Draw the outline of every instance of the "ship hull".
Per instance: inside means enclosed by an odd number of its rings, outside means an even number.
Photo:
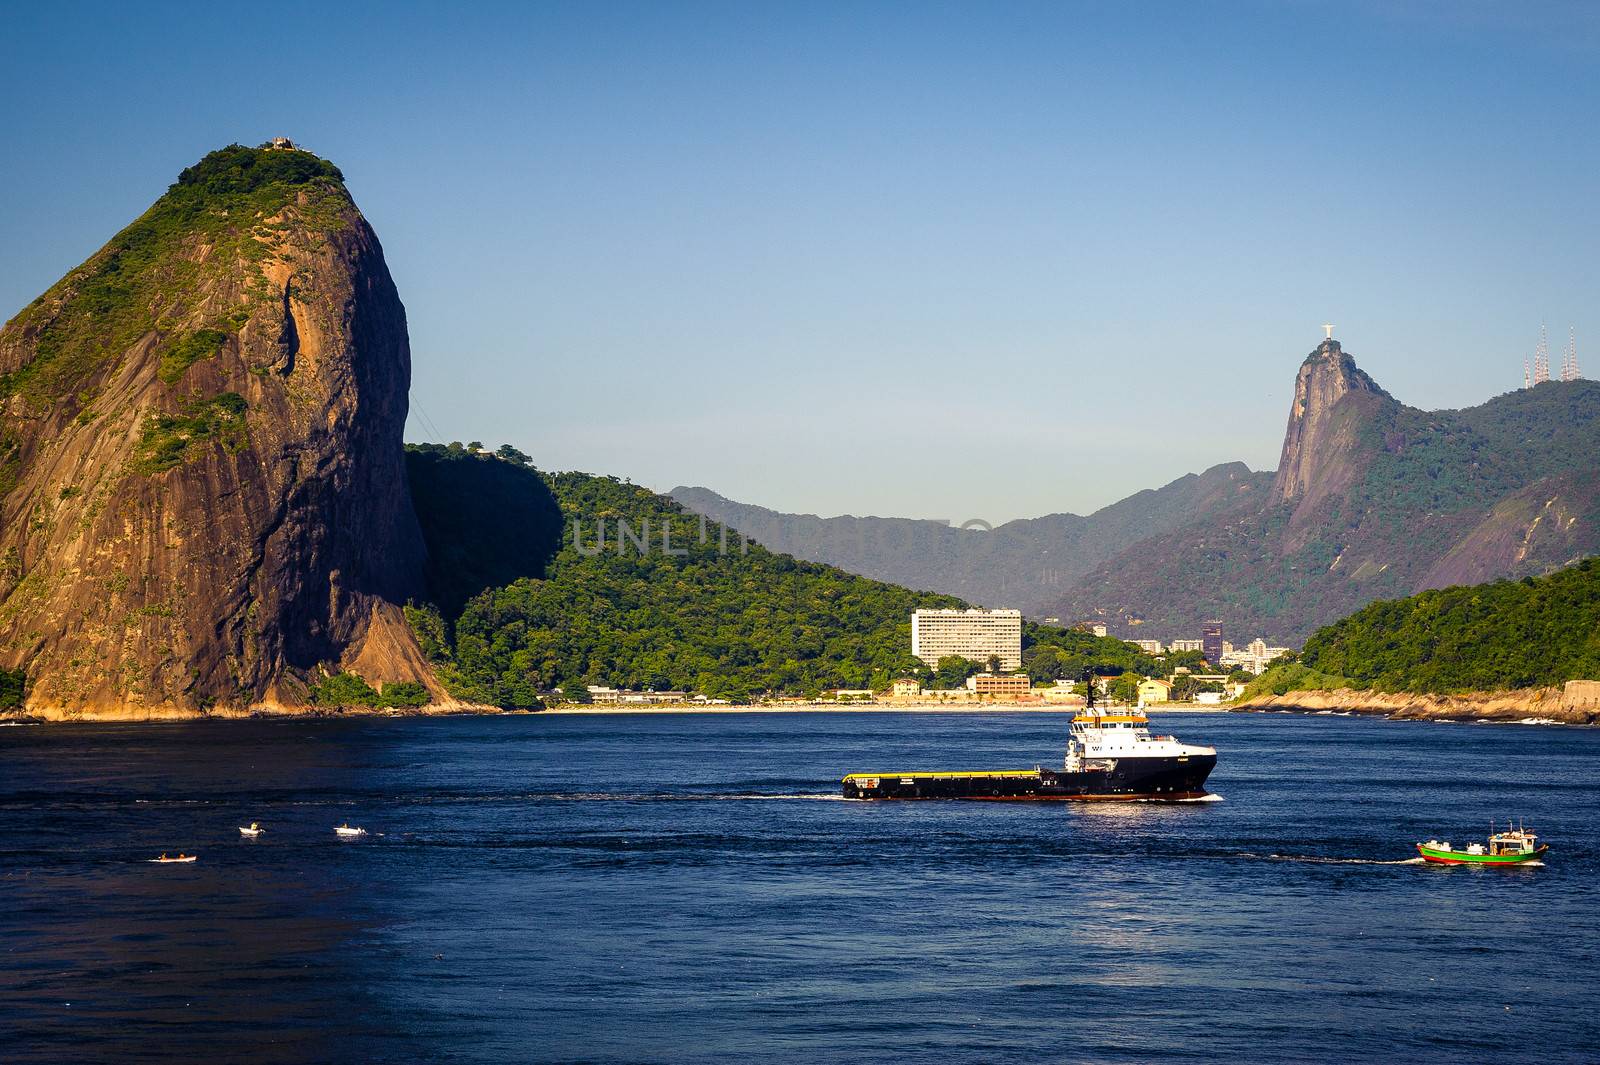
[[[1423,844],[1418,844],[1417,849],[1424,860],[1431,863],[1449,865],[1505,866],[1525,864],[1541,859],[1548,849],[1548,845],[1541,845],[1535,851],[1525,854],[1499,855],[1474,855],[1459,851],[1444,851],[1430,848]]]
[[[857,799],[959,799],[997,801],[1178,801],[1205,797],[1204,785],[1216,762],[1215,754],[1165,757],[1116,759],[1104,767],[1075,772],[1047,769],[995,771],[851,774],[842,780],[843,797]]]

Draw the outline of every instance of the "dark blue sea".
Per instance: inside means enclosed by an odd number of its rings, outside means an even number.
[[[1283,715],[1162,715],[1157,728],[1221,748],[1212,801],[1175,805],[843,802],[833,796],[845,771],[1028,766],[1059,759],[1067,721],[1062,715],[990,713],[491,717],[0,727],[0,1062],[704,1062],[1593,1061],[1600,1057],[1600,730]],[[1476,840],[1506,817],[1523,818],[1553,846],[1542,867],[1489,870],[1408,864],[1416,839]],[[150,865],[145,859],[181,850],[201,856],[195,865]],[[370,835],[345,843],[330,830],[347,819]],[[269,831],[252,843],[236,830],[254,819]]]

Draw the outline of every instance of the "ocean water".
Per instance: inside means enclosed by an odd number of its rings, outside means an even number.
[[[843,714],[385,719],[0,728],[0,1062],[106,1061],[912,1062],[1493,1060],[1594,1061],[1600,1054],[1599,730],[1268,715],[1160,715],[1157,728],[1221,748],[1212,801],[1181,804],[858,803],[834,798],[845,771],[1030,766],[1059,759],[1067,720],[1055,714]],[[1553,845],[1542,867],[1493,870],[1433,867],[1410,861],[1416,839],[1478,840],[1503,818],[1522,817]],[[192,866],[147,864],[160,851],[198,853]],[[330,830],[347,819],[371,834],[342,842]],[[269,829],[257,842],[237,833],[251,819]]]

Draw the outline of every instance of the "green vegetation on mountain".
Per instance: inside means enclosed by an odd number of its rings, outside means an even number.
[[[176,383],[190,366],[203,359],[214,357],[221,349],[228,337],[227,333],[214,329],[204,329],[183,334],[174,339],[162,353],[158,371],[159,378],[169,384]]]
[[[408,446],[406,456],[408,477],[428,553],[428,581],[431,599],[448,618],[457,618],[469,600],[487,589],[508,585],[520,578],[543,578],[547,564],[561,546],[563,519],[561,508],[537,474],[529,468],[529,457],[505,447],[490,462],[487,455],[455,443],[445,446],[430,444]]]
[[[328,709],[364,707],[369,708],[414,709],[426,705],[431,699],[425,686],[416,682],[394,682],[383,686],[381,692],[370,685],[365,679],[354,673],[342,672],[324,678],[312,689],[311,700],[317,706]]]
[[[936,677],[910,654],[910,614],[917,607],[963,607],[955,598],[911,591],[769,551],[651,491],[613,478],[573,473],[544,474],[524,465],[525,456],[423,444],[408,449],[408,469],[425,539],[437,559],[432,577],[435,599],[465,596],[460,612],[413,606],[407,616],[442,679],[460,698],[510,707],[537,706],[544,691],[574,691],[586,684],[638,689],[685,690],[736,700],[767,692],[811,694],[835,687],[884,689],[898,676]],[[1140,661],[1137,651],[1121,641],[1028,625],[1026,654],[1045,671],[1098,666],[1106,673]],[[943,679],[959,684],[972,667],[962,662]],[[455,507],[468,495],[476,497],[468,518]],[[503,520],[508,514],[521,514],[523,525]]]
[[[256,261],[272,253],[270,237],[280,225],[275,217],[288,203],[297,203],[301,220],[317,217],[331,228],[338,226],[338,210],[350,203],[337,167],[306,152],[231,146],[211,153],[181,174],[165,195],[92,257],[36,299],[10,322],[24,332],[38,330],[34,356],[26,365],[0,377],[0,397],[19,395],[35,407],[71,400],[85,407],[91,398],[78,393],[106,360],[119,356],[146,335],[163,332],[189,312],[189,298],[208,275],[232,269],[237,260]],[[162,362],[160,376],[171,384],[194,361],[216,351],[208,337],[234,323],[226,320],[175,342]]]
[[[230,453],[240,450],[248,440],[245,420],[246,402],[238,393],[228,392],[210,398],[185,402],[182,415],[153,414],[147,417],[132,467],[139,474],[156,474],[179,465],[206,442],[217,441]]]
[[[26,688],[26,671],[0,669],[0,710],[16,709],[23,705]]]
[[[1557,685],[1569,680],[1600,678],[1600,560],[1590,559],[1548,576],[1428,591],[1405,599],[1377,602],[1313,634],[1296,661],[1275,666],[1253,683],[1247,695],[1283,694],[1299,690],[1323,690],[1347,687],[1382,691],[1451,694]]]

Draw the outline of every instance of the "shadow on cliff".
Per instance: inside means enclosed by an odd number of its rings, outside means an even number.
[[[407,446],[406,461],[412,496],[428,553],[427,578],[431,598],[449,620],[459,616],[466,602],[485,589],[503,586],[521,578],[541,578],[560,546],[562,523],[560,507],[539,474],[529,466],[488,453],[427,444]]]

